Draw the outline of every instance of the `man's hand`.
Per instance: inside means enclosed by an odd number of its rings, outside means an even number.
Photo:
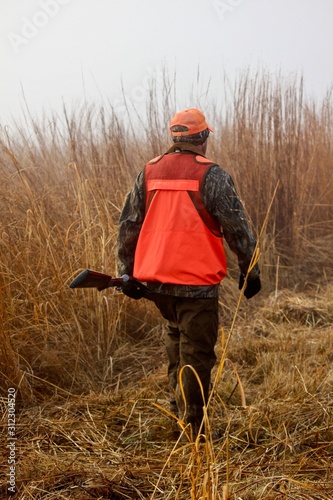
[[[121,291],[127,296],[131,298],[136,300],[140,299],[145,296],[145,286],[138,282],[129,281],[121,287]]]
[[[247,280],[246,286],[244,292],[244,296],[248,299],[249,299],[256,295],[261,289],[261,283],[259,275],[257,278],[251,280]],[[239,290],[241,290],[242,289],[244,284],[245,278],[243,274],[240,275],[239,284]]]

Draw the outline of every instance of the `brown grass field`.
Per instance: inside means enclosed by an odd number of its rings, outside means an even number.
[[[274,500],[333,499],[333,112],[332,91],[320,103],[308,97],[301,78],[288,79],[261,73],[251,77],[246,71],[231,84],[224,81],[225,106],[221,114],[212,104],[203,109],[216,131],[211,137],[207,155],[232,174],[259,239],[259,258],[263,287],[260,294],[248,302],[239,296],[237,264],[229,254],[229,274],[220,287],[221,328],[207,417],[210,430],[205,443],[188,439],[186,429],[168,412],[166,362],[163,341],[163,323],[153,305],[145,300],[133,301],[115,290],[70,290],[68,284],[81,269],[90,268],[116,275],[116,226],[126,192],[146,161],[167,149],[169,142],[167,123],[176,109],[171,83],[166,82],[161,93],[151,92],[145,116],[137,115],[138,126],[128,127],[128,115],[118,117],[111,106],[88,106],[37,119],[26,109],[23,121],[0,128],[1,221],[0,226],[0,294],[1,498],[29,499]],[[15,390],[15,424],[9,399]],[[15,494],[9,490],[10,479],[15,483]],[[199,100],[189,105],[202,108]]]

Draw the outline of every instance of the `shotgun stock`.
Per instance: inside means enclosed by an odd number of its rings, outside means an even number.
[[[153,301],[153,293],[142,283],[135,278],[125,274],[119,278],[114,278],[109,275],[88,269],[83,270],[85,271],[80,272],[70,284],[70,288],[96,288],[100,291],[110,287],[115,287],[120,288],[125,295],[137,300],[143,297]]]

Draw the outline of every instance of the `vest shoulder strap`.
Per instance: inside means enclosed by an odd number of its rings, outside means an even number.
[[[150,165],[158,163],[163,157],[165,155],[160,155],[150,160],[148,163]]]
[[[215,162],[203,156],[200,155],[196,155],[194,159],[195,162],[201,164],[215,164]]]

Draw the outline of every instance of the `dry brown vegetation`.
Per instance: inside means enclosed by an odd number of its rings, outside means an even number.
[[[153,91],[140,130],[125,126],[127,119],[116,115],[110,107],[82,109],[36,120],[26,111],[25,122],[1,130],[0,173],[1,177],[0,276],[1,337],[0,352],[2,426],[0,498],[6,498],[8,465],[7,428],[8,388],[16,388],[16,499],[194,499],[220,500],[332,499],[333,455],[333,204],[332,197],[333,163],[332,92],[319,104],[306,97],[301,78],[285,81],[270,75],[245,73],[232,85],[224,81],[226,107],[221,114],[212,106],[204,109],[217,130],[211,138],[208,155],[233,175],[259,238],[263,291],[249,302],[239,301],[237,265],[230,254],[230,273],[221,286],[221,334],[217,348],[218,360],[207,418],[212,430],[205,443],[191,442],[184,433],[180,438],[176,421],[167,411],[166,366],[161,319],[152,305],[144,300],[136,302],[114,291],[70,290],[67,285],[79,270],[87,267],[115,274],[117,220],[126,193],[144,163],[169,146],[167,124],[176,107],[167,81],[159,99]],[[189,104],[201,107],[199,101]]]

